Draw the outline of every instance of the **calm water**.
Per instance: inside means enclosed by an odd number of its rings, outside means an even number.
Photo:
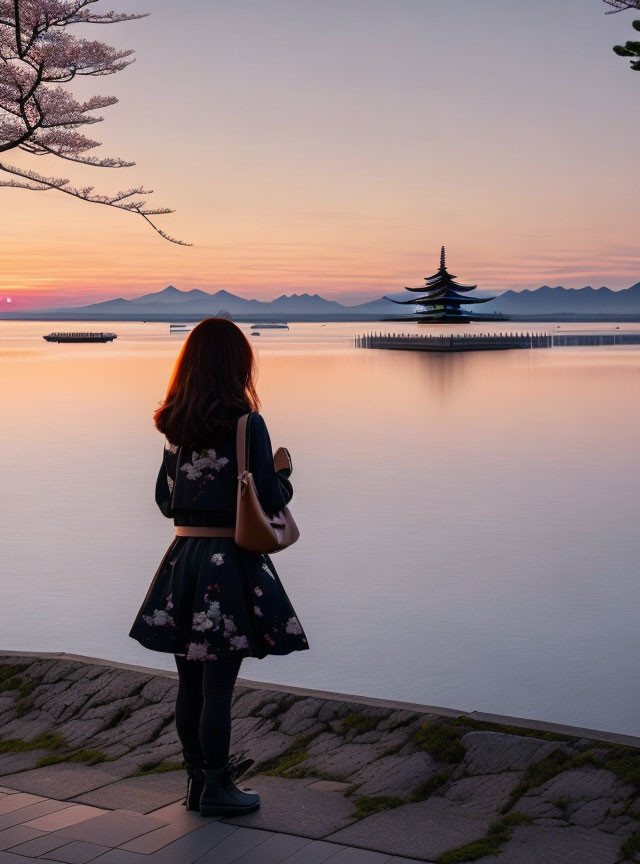
[[[259,354],[259,388],[274,447],[284,443],[293,452],[294,512],[303,532],[299,542],[273,559],[307,633],[312,650],[283,657],[244,660],[241,677],[468,709],[475,709],[640,734],[638,534],[640,351],[633,348],[586,348],[437,355],[352,349],[352,334],[372,329],[369,325],[349,324],[293,324],[288,332],[267,331],[252,340]],[[0,648],[80,653],[172,669],[172,657],[143,649],[126,635],[172,534],[172,523],[160,515],[152,498],[163,445],[151,422],[184,335],[169,336],[167,324],[124,323],[72,325],[42,322],[0,322],[2,529],[2,596],[0,606]],[[55,345],[42,341],[44,332],[74,328],[115,330],[119,339],[108,345]],[[378,325],[374,329],[409,330],[409,325]]]

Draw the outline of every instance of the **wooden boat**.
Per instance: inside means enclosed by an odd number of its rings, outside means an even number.
[[[110,342],[117,338],[116,333],[102,332],[55,332],[42,336],[46,341],[51,342],[63,343]]]
[[[271,322],[258,322],[251,325],[251,329],[289,329],[287,322],[281,322],[273,321]]]

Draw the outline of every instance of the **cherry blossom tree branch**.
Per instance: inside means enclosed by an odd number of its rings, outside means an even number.
[[[605,0],[603,1],[613,8],[605,13],[606,15],[612,14],[629,9],[640,9],[640,0]]]
[[[101,144],[81,133],[82,127],[104,121],[94,112],[117,103],[116,97],[94,96],[84,102],[78,100],[64,86],[80,76],[102,77],[120,72],[133,62],[131,50],[119,50],[100,42],[75,37],[69,29],[74,24],[109,24],[140,19],[147,15],[104,12],[93,9],[100,0],[0,0],[0,154],[13,150],[23,151],[32,156],[51,156],[90,167],[113,168],[133,167],[135,163],[116,157],[100,157],[86,154]],[[111,195],[99,194],[91,187],[74,187],[69,180],[45,176],[1,162],[0,171],[10,175],[12,179],[0,183],[0,187],[11,187],[39,191],[58,191],[87,202],[113,207],[140,215],[162,238],[179,245],[191,245],[172,237],[158,227],[150,217],[172,213],[168,208],[147,208],[142,200],[131,200],[133,195],[147,195],[151,192],[140,187]]]

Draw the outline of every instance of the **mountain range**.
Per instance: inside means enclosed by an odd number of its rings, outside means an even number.
[[[283,319],[290,320],[377,320],[411,315],[415,307],[411,305],[402,306],[382,298],[350,306],[309,293],[282,295],[269,302],[244,298],[223,289],[212,293],[196,289],[182,291],[170,285],[161,291],[145,294],[132,299],[118,298],[86,305],[0,313],[2,319],[23,319],[148,320],[187,320],[226,314],[237,320]],[[475,309],[483,314],[497,313],[517,317],[554,316],[640,316],[640,281],[629,288],[615,291],[605,287],[595,289],[590,286],[580,289],[544,286],[534,290],[507,291]]]

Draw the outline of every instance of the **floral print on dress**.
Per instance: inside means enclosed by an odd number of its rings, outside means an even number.
[[[213,478],[229,461],[227,457],[218,457],[215,449],[207,449],[199,451],[192,451],[192,458],[191,462],[184,462],[180,469],[185,472],[189,480],[196,480],[202,477],[208,477]],[[205,474],[208,468],[209,472]]]
[[[224,553],[214,553],[211,558],[211,562],[217,566],[221,566],[224,562]]]
[[[287,633],[297,635],[302,634],[303,631],[300,622],[296,616],[291,616],[288,620],[285,629]]]
[[[143,618],[147,623],[153,626],[175,626],[175,623],[170,615],[166,612],[159,609],[155,609],[152,616],[145,615]]]
[[[229,459],[224,456],[219,458],[215,449],[206,449],[198,451],[192,451],[191,462],[185,462],[180,466],[180,470],[185,473],[188,480],[194,481],[200,480],[196,493],[193,497],[193,502],[205,492],[207,481],[214,479],[216,475],[223,467],[229,463]]]
[[[200,643],[191,642],[189,645],[186,659],[197,660],[214,660],[218,659],[216,654],[211,652],[209,643],[205,640],[204,642]]]

